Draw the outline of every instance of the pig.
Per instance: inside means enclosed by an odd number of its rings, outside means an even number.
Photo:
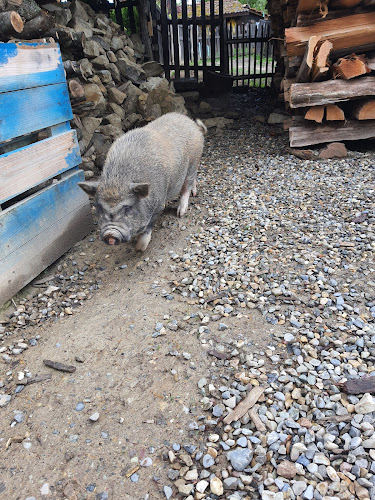
[[[166,204],[181,195],[176,215],[182,217],[187,213],[190,191],[195,197],[197,193],[196,173],[202,155],[204,143],[204,135],[207,131],[205,125],[199,120],[194,121],[186,116],[173,112],[164,115],[143,127],[127,132],[115,141],[108,152],[101,176],[98,181],[79,182],[79,186],[90,196],[94,198],[100,226],[100,238],[109,245],[117,245],[137,237],[136,249],[144,252],[149,244],[154,223],[164,209]]]

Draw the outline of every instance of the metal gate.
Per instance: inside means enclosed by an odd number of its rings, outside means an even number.
[[[191,0],[191,3],[186,0],[159,0],[151,0],[152,32],[153,51],[155,58],[164,65],[166,76],[169,80],[189,79],[202,80],[204,71],[209,70],[233,76],[235,86],[244,85],[263,87],[271,85],[275,66],[273,55],[273,41],[271,35],[270,21],[264,18],[262,13],[242,4],[236,0]]]

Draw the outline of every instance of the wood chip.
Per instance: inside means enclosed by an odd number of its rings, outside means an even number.
[[[375,377],[364,377],[362,378],[349,380],[339,385],[345,393],[350,394],[355,394],[353,395],[360,394],[371,393],[375,393]]]
[[[255,406],[249,410],[248,413],[249,416],[253,422],[257,430],[261,432],[266,432],[266,427],[259,417],[257,411],[258,406]]]
[[[125,474],[126,478],[130,478],[131,474],[132,475],[140,469],[140,466],[135,466],[135,467],[130,470],[130,471]]]
[[[217,358],[217,359],[226,360],[230,358],[230,357],[228,354],[214,350],[210,350],[209,349],[208,354]]]
[[[43,382],[48,381],[52,379],[52,375],[50,373],[46,374],[36,375],[36,376],[25,380],[25,381],[27,384],[28,385],[35,383]],[[24,382],[23,380],[22,382]]]
[[[228,414],[223,420],[225,424],[230,424],[231,422],[239,420],[243,416],[244,416],[246,412],[254,406],[264,392],[264,388],[259,386],[255,386],[249,393],[245,398],[245,399],[238,404],[231,413]]]
[[[74,366],[68,365],[58,362],[50,360],[43,360],[43,363],[47,366],[59,371],[65,372],[72,373],[76,371],[76,367]]]
[[[333,415],[321,418],[320,421],[326,422],[337,423],[351,421],[351,420],[353,417],[353,416],[349,414],[347,415]]]

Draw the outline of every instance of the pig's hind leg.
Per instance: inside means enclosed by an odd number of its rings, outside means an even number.
[[[187,213],[190,194],[191,191],[194,197],[197,193],[197,185],[196,181],[197,165],[193,164],[188,170],[188,172],[181,190],[181,196],[179,205],[177,211],[177,217],[183,217]]]

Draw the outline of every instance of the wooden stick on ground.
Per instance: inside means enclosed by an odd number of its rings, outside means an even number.
[[[245,399],[238,404],[231,413],[228,414],[223,420],[225,424],[230,424],[231,422],[239,420],[249,409],[253,407],[262,395],[265,389],[259,386],[255,386],[249,393],[245,398]]]

